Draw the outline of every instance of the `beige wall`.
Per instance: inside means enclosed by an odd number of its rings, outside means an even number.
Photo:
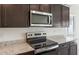
[[[0,42],[5,41],[17,40],[21,39],[25,39],[26,38],[25,33],[27,32],[31,32],[42,31],[46,32],[48,36],[57,35],[61,35],[65,34],[65,28],[42,28],[36,27],[38,28],[32,27],[34,28],[0,28]]]

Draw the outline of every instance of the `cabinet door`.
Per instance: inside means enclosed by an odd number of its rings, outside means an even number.
[[[38,4],[30,4],[30,10],[34,10],[39,11],[40,7],[40,5]]]
[[[50,4],[40,4],[40,10],[44,12],[50,12]]]
[[[69,52],[71,53],[68,54],[73,55],[77,55],[77,44],[74,42],[70,42],[70,48]]]
[[[58,51],[58,55],[68,55],[69,53],[69,44],[67,43],[63,43],[65,44],[60,44],[59,47]]]
[[[0,5],[0,28],[1,26],[1,3]]]
[[[57,4],[54,5],[54,10],[51,11],[55,11],[53,13],[53,26],[56,27],[61,27],[61,5]],[[52,9],[52,8],[51,7],[51,9]]]
[[[4,27],[26,27],[27,25],[27,20],[29,20],[29,5],[15,4],[7,4],[3,5],[3,13],[2,17],[3,15],[3,19],[2,23]]]
[[[62,27],[68,27],[69,25],[69,7],[63,6],[62,7]]]
[[[77,55],[77,45],[74,45],[70,47],[70,55]]]
[[[69,53],[68,52],[68,48],[64,48],[66,47],[62,48],[61,48],[58,53],[58,55],[68,55]]]

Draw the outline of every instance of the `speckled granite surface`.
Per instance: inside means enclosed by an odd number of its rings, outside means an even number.
[[[13,55],[26,52],[33,51],[34,49],[28,44],[23,40],[15,40],[17,41],[12,41],[0,42],[0,55]]]
[[[28,44],[27,44],[25,40],[15,40],[17,41],[12,41],[0,42],[0,55],[13,55],[26,52],[33,51],[34,49]],[[55,36],[48,36],[47,39],[52,40],[59,43],[59,44],[67,42],[66,39],[67,38],[62,35],[57,35]]]
[[[54,36],[48,36],[47,39],[52,40],[56,42],[58,42],[58,44],[59,44],[63,43],[68,42],[76,39],[73,39],[73,38],[69,36],[70,37],[66,37],[63,35],[56,35]]]
[[[59,43],[57,44],[65,43],[66,42],[66,38],[64,36],[60,35],[56,35],[54,36],[48,36],[47,39],[57,42]]]

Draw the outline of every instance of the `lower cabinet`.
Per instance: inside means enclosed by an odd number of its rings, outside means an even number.
[[[69,43],[62,43],[64,44],[60,44],[58,50],[58,55],[68,55],[69,53]]]
[[[71,41],[71,42],[64,43],[59,45],[58,51],[58,55],[77,55],[77,44],[75,42]]]
[[[70,51],[69,55],[77,55],[77,44],[74,42],[70,42]]]
[[[77,45],[74,45],[70,47],[70,55],[77,55]]]
[[[0,5],[0,28],[1,26],[1,3]]]
[[[1,13],[2,11],[1,18],[2,16],[1,21],[2,27],[8,27],[6,28],[11,27],[28,27],[29,25],[29,5],[27,4],[4,4],[0,7],[2,7],[2,9]]]

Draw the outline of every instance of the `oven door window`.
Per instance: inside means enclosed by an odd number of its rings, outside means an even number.
[[[33,14],[32,15],[32,24],[49,24],[49,16],[45,15]]]

